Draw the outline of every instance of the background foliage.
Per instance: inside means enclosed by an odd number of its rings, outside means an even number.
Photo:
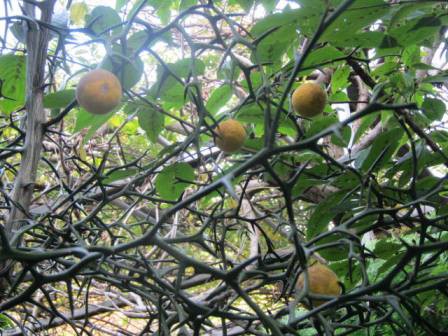
[[[448,8],[445,1],[327,0],[146,0],[99,3],[84,1],[23,1],[19,5],[6,0],[1,5],[0,66],[0,190],[2,290],[0,327],[14,335],[47,333],[53,327],[64,334],[181,335],[438,335],[448,332],[447,197],[448,133],[446,129]],[[77,107],[73,91],[82,73],[100,66],[117,74],[124,88],[123,104],[107,115],[95,116]],[[339,275],[344,294],[310,310],[298,303],[310,293],[294,291],[294,283],[313,254]],[[322,116],[308,121],[293,113],[289,99],[291,92],[308,78],[326,86],[330,100]],[[249,135],[240,153],[223,155],[213,144],[214,128],[219,121],[232,117],[244,123]],[[28,171],[33,154],[37,164]]]

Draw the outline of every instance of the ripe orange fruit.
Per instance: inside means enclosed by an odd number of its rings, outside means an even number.
[[[337,296],[341,294],[341,288],[338,282],[338,278],[336,274],[329,268],[327,266],[317,262],[308,268],[308,289],[310,294],[324,295],[333,296]],[[305,273],[302,273],[299,277],[296,286],[297,290],[303,290],[305,283]],[[326,302],[322,300],[311,300],[314,307],[318,306]]]
[[[244,128],[241,123],[233,119],[229,119],[222,122],[217,126],[215,130],[216,134],[215,142],[218,147],[223,151],[227,153],[238,151],[242,146],[245,140],[246,136],[246,132]]]
[[[307,82],[298,87],[292,94],[292,103],[293,109],[303,117],[311,118],[318,115],[322,113],[326,104],[327,99],[327,95],[324,89],[319,85],[315,83],[311,82]]]
[[[76,98],[79,105],[87,111],[93,114],[105,114],[113,110],[120,103],[122,96],[122,89],[119,79],[112,73],[103,69],[97,69],[90,71],[81,78],[76,89]]]

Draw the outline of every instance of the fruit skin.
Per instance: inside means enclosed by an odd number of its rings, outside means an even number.
[[[241,123],[233,119],[229,119],[222,122],[217,126],[215,130],[216,134],[215,141],[216,145],[223,151],[227,153],[238,151],[242,146],[245,140],[246,136],[246,132],[244,128]]]
[[[318,115],[322,113],[326,104],[327,100],[327,95],[324,89],[319,85],[315,83],[311,82],[307,82],[298,87],[292,94],[292,103],[293,109],[303,117],[311,118]]]
[[[103,69],[96,69],[91,71],[90,71],[82,77],[77,86],[76,91],[76,98],[79,105],[87,111],[93,114],[105,114],[113,110],[120,103],[122,96],[122,89],[119,79],[112,73]]]
[[[336,274],[329,268],[325,265],[317,262],[308,268],[308,289],[310,294],[324,295],[333,296],[337,296],[341,294],[341,288],[338,282],[338,278]],[[302,290],[305,285],[305,273],[303,272],[299,277],[297,281],[296,288],[298,290]],[[313,307],[316,307],[328,301],[320,300],[312,300]]]

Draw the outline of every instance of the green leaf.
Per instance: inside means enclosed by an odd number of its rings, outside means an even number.
[[[358,142],[358,141],[370,127],[376,119],[378,116],[376,113],[375,114],[371,114],[366,116],[363,118],[362,119],[360,124],[357,130],[356,131],[354,139],[354,143]]]
[[[343,130],[335,131],[331,136],[331,142],[337,146],[342,147],[347,147],[351,138],[351,129],[349,126],[345,126],[341,129]]]
[[[375,48],[381,45],[385,37],[384,33],[376,31],[368,31],[366,32],[356,33],[348,35],[343,35],[345,34],[338,35],[338,39],[332,40],[331,44],[336,47],[347,47],[370,48]]]
[[[318,179],[309,178],[302,176],[296,181],[296,182],[292,189],[292,196],[294,197],[298,197],[305,191],[309,188],[312,187],[318,186],[322,184],[322,181]]]
[[[53,93],[48,94],[44,96],[44,98],[43,103],[45,108],[56,109],[65,107],[72,102],[75,98],[75,90],[71,89],[66,89],[68,90],[64,90]]]
[[[167,64],[171,71],[181,78],[186,78],[190,75],[194,75],[199,76],[204,74],[205,69],[205,65],[203,61],[199,59],[184,58],[180,60],[175,63],[171,63]]]
[[[400,64],[398,62],[394,61],[388,61],[390,62],[386,62],[371,72],[371,76],[374,77],[381,77],[388,76],[393,73],[396,72]]]
[[[308,36],[312,35],[318,25],[325,8],[324,6],[308,6],[308,5],[298,9],[291,10],[287,9],[280,13],[269,15],[257,22],[251,30],[251,32],[255,37],[259,37],[264,33],[274,28],[286,25],[292,25],[300,30],[304,34]]]
[[[117,11],[121,10],[121,8],[129,1],[125,0],[116,0],[115,3],[115,10]]]
[[[178,199],[184,191],[191,183],[194,179],[195,175],[192,167],[186,163],[176,163],[163,169],[158,175],[155,181],[156,190],[161,197],[166,200],[174,201]]]
[[[86,23],[86,27],[89,27],[92,33],[96,36],[102,35],[109,38],[120,33],[122,30],[121,24],[121,20],[117,12],[113,8],[105,6],[96,6],[93,10],[89,16]],[[112,29],[110,28],[115,27]]]
[[[347,66],[342,66],[337,69],[334,73],[331,80],[331,92],[334,93],[338,91],[338,90],[347,86],[348,84],[348,78],[350,74],[350,68]]]
[[[245,123],[264,124],[264,113],[261,109],[257,104],[247,104],[242,107],[237,113],[235,117],[236,117],[236,119]]]
[[[18,55],[9,54],[0,56],[0,79],[2,83],[0,101],[0,111],[8,114],[24,106],[25,102],[26,74],[26,61],[24,56]]]
[[[165,109],[177,108],[181,108],[185,103],[185,96],[184,94],[185,90],[183,85],[176,80],[171,76],[162,83],[160,90],[157,83],[151,90],[151,94],[158,90],[159,97],[163,101],[163,105]]]
[[[382,259],[388,259],[399,252],[402,247],[402,245],[397,243],[392,242],[388,240],[378,240],[380,241],[376,242],[375,247],[373,251],[375,255]]]
[[[311,137],[316,134],[317,134],[328,127],[339,122],[338,118],[334,115],[330,115],[328,116],[321,116],[317,117],[312,120],[310,128],[305,132],[305,136],[307,137]]]
[[[71,5],[70,10],[70,19],[75,25],[79,25],[83,24],[86,15],[88,11],[88,6],[83,2],[79,2],[81,3],[76,3]]]
[[[401,46],[407,46],[416,44],[420,44],[427,39],[432,40],[435,36],[439,30],[442,23],[440,19],[435,16],[431,15],[418,18],[414,19],[410,21],[404,25],[394,29],[390,30],[390,35],[396,39]]]
[[[306,235],[308,240],[313,238],[323,232],[328,231],[328,226],[330,222],[337,214],[345,211],[346,206],[343,206],[342,200],[346,197],[346,191],[340,191],[334,193],[329,196],[318,205],[314,210],[308,222]]]
[[[251,123],[262,126],[264,125],[264,111],[256,104],[249,104],[245,105],[236,113],[235,118],[244,123]],[[296,135],[296,130],[293,121],[286,116],[287,115],[282,114],[280,118],[279,127],[279,132],[287,135],[294,136]]]
[[[197,3],[197,0],[181,0],[180,3],[179,7],[179,11],[181,11],[185,10],[194,5]]]
[[[123,55],[119,56],[115,54],[114,55],[105,57],[100,67],[115,73],[120,80],[123,89],[127,90],[133,87],[140,79],[143,73],[144,65],[139,56],[137,56],[131,59]]]
[[[336,59],[344,57],[345,55],[343,52],[331,46],[326,46],[313,51],[309,54],[304,63],[303,68],[312,68],[318,65],[325,63],[330,62]]]
[[[339,245],[324,248],[319,250],[319,254],[324,258],[329,261],[339,261],[347,259],[349,252],[349,248],[347,244],[337,244]],[[324,238],[319,240],[317,244],[318,246],[328,244],[335,243],[344,239],[343,235],[339,233],[334,233]]]
[[[163,129],[164,123],[164,115],[148,105],[144,105],[139,107],[137,115],[140,127],[145,131],[148,137],[151,142],[156,142],[159,134]]]
[[[294,25],[285,25],[276,30],[272,32],[264,38],[261,41],[257,46],[255,53],[252,57],[253,62],[266,63],[274,63],[280,60],[280,59],[286,52],[291,46],[297,38],[297,34]]]
[[[85,143],[94,135],[95,131],[99,128],[111,118],[116,112],[119,108],[119,107],[109,113],[102,115],[94,115],[88,112],[81,108],[77,110],[76,121],[75,126],[73,132],[78,132],[85,128],[89,129],[83,139],[83,143]]]
[[[391,256],[378,270],[378,275],[382,274],[383,273],[394,267],[402,258],[404,256],[405,252],[400,252],[396,254]]]
[[[285,25],[272,32],[264,38],[258,44],[256,48],[255,55],[252,55],[252,60],[256,63],[274,63],[280,60],[280,59],[291,46],[293,45],[297,35],[295,30],[294,25]]]
[[[387,14],[390,10],[388,4],[383,0],[357,0],[330,25],[320,39],[321,42],[329,42],[343,40],[348,36],[351,36],[359,31],[363,28],[368,26]]]
[[[356,158],[355,163],[355,167],[360,167],[364,171],[370,170],[375,162],[375,167],[374,171],[378,170],[386,163],[391,161],[392,154],[394,153],[398,146],[400,140],[403,135],[403,130],[400,128],[395,128],[391,130],[384,132],[376,138],[372,145],[366,149],[359,152],[361,155]]]
[[[109,184],[115,181],[121,180],[131,176],[137,175],[136,174],[140,171],[136,168],[128,168],[125,170],[116,170],[109,174],[106,174],[106,177],[101,181],[105,184]]]
[[[277,0],[261,0],[261,2],[263,6],[267,12],[272,12],[275,8],[277,4]]]
[[[9,318],[5,315],[4,314],[0,314],[0,330],[6,330],[14,327],[14,322]]]
[[[402,4],[398,9],[393,16],[390,21],[389,26],[394,28],[400,24],[414,18],[422,16],[430,10],[436,6],[432,3],[421,3],[415,2],[417,3]]]
[[[226,84],[219,87],[214,90],[211,94],[208,100],[206,105],[206,109],[213,115],[216,115],[219,111],[229,100],[232,96],[233,92],[231,86]]]
[[[361,182],[358,177],[355,173],[351,171],[348,171],[344,173],[335,178],[332,182],[332,185],[340,189],[349,190],[347,189],[352,189],[361,183]]]
[[[160,19],[162,24],[164,25],[168,24],[169,21],[171,17],[171,6],[173,2],[173,0],[149,0],[150,4],[156,9],[156,13]]]
[[[236,1],[245,11],[249,11],[252,7],[255,1],[253,0],[236,0]]]
[[[440,120],[442,119],[445,114],[446,110],[446,106],[444,102],[438,99],[434,98],[426,98],[423,103],[422,108],[425,114],[431,121]]]

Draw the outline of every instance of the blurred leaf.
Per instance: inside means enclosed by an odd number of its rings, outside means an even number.
[[[83,24],[86,15],[88,11],[88,6],[83,2],[79,2],[81,3],[76,3],[71,6],[70,9],[70,19],[75,25],[79,25]]]
[[[439,30],[442,23],[440,19],[433,15],[431,15],[411,20],[402,26],[390,30],[389,34],[398,41],[400,45],[405,46],[422,43],[425,40],[432,40],[436,34]]]
[[[434,98],[426,98],[423,103],[422,108],[425,114],[431,121],[440,120],[442,119],[445,114],[446,110],[446,106],[444,102],[441,100]]]
[[[249,11],[252,7],[255,1],[256,0],[232,0],[235,2],[239,4],[245,11]]]
[[[197,3],[197,0],[181,0],[180,3],[179,7],[179,11],[181,11],[185,10],[194,5]]]
[[[102,63],[100,67],[115,73],[120,80],[122,87],[126,90],[132,88],[140,79],[143,73],[144,65],[139,56],[130,59],[125,56],[111,55],[113,56],[107,56]]]
[[[287,9],[282,12],[269,15],[257,22],[251,30],[251,32],[255,37],[259,37],[264,33],[274,28],[286,25],[292,25],[300,30],[304,34],[308,36],[314,32],[318,25],[325,8],[321,6],[303,6],[302,8],[293,10]]]
[[[306,235],[308,240],[309,240],[328,230],[328,226],[331,220],[339,213],[346,211],[345,207],[342,205],[348,201],[342,202],[346,195],[346,191],[339,191],[333,193],[320,203],[314,210],[308,222],[307,227]]]
[[[396,72],[400,65],[398,62],[394,61],[389,61],[384,63],[371,72],[371,76],[374,77],[382,77],[390,75],[392,73]]]
[[[372,125],[376,118],[377,119],[378,118],[378,114],[370,114],[362,118],[359,126],[356,131],[354,139],[354,143],[357,143],[359,140]]]
[[[369,48],[375,48],[379,46],[383,43],[385,37],[386,37],[385,33],[377,31],[367,31],[365,32],[357,33],[353,33],[349,35],[341,34],[337,36],[338,38],[331,41],[331,45],[338,47],[346,47]]]
[[[20,55],[7,54],[0,56],[0,78],[1,82],[0,111],[8,114],[24,106],[25,102],[26,72],[26,62],[25,57]]]
[[[267,12],[272,12],[275,8],[277,4],[278,0],[261,0],[261,2],[263,6]]]
[[[411,3],[407,4],[405,3],[398,7],[398,9],[393,15],[390,21],[389,26],[391,27],[395,27],[399,24],[403,23],[407,20],[413,19],[417,17],[420,17],[426,13],[430,10],[435,6],[433,3],[424,3],[426,2],[421,3],[415,2],[417,3]]]
[[[213,91],[210,96],[208,100],[206,105],[206,109],[213,115],[215,115],[228,101],[232,96],[233,92],[231,86],[227,84],[220,86]]]
[[[6,330],[14,327],[14,322],[5,315],[0,313],[0,331],[3,330],[5,330],[7,334],[7,332]]]
[[[335,178],[333,182],[332,181],[332,185],[340,189],[352,189],[360,184],[361,182],[354,172],[350,171],[348,171],[344,173]]]
[[[296,32],[293,25],[285,25],[272,32],[264,38],[258,44],[256,48],[255,55],[251,58],[255,63],[259,62],[260,64],[269,63],[276,63],[284,55],[287,50],[293,43],[296,38]]]
[[[292,196],[295,198],[301,196],[301,194],[309,188],[318,186],[322,184],[322,181],[318,179],[308,178],[304,176],[301,176],[296,182],[293,187],[292,190]]]
[[[328,27],[320,40],[322,42],[329,42],[342,40],[348,36],[351,36],[365,27],[375,22],[389,12],[389,5],[383,0],[357,0]]]
[[[205,65],[203,61],[199,59],[184,58],[180,60],[175,63],[171,63],[167,64],[171,71],[181,78],[186,78],[190,75],[194,75],[199,76],[204,74],[205,69]]]
[[[345,56],[343,52],[331,46],[325,46],[316,50],[312,51],[306,59],[303,66],[305,68],[312,68],[323,63],[326,63]]]
[[[81,108],[77,110],[75,126],[73,132],[78,132],[85,128],[89,129],[88,130],[83,139],[83,143],[85,143],[94,135],[95,131],[99,128],[111,118],[116,112],[120,107],[119,107],[109,113],[102,115],[95,115],[88,112]]]
[[[399,243],[393,242],[383,239],[376,242],[373,252],[375,255],[382,259],[388,259],[399,252],[402,247],[403,246]]]
[[[185,90],[183,85],[177,81],[171,76],[163,82],[162,86],[159,91],[159,98],[163,101],[163,105],[166,109],[177,108],[181,108],[185,103],[185,96],[184,92]],[[153,91],[153,89],[150,90]]]
[[[331,92],[334,93],[338,91],[338,90],[347,86],[348,84],[348,78],[350,74],[350,68],[347,66],[342,66],[337,69],[334,73],[331,78]]]
[[[339,242],[340,244],[330,247],[319,249],[319,254],[328,261],[332,262],[344,260],[346,259],[349,252],[349,245],[342,243],[341,239],[344,237],[340,234],[331,234],[331,235],[319,240],[317,246]]]
[[[357,157],[355,163],[356,167],[360,167],[364,171],[370,170],[375,162],[375,167],[374,172],[381,168],[384,163],[391,161],[391,157],[399,145],[399,141],[403,135],[403,130],[400,128],[396,128],[389,131],[384,132],[375,139],[371,146],[364,150],[359,152],[367,153],[367,156],[362,155]]]
[[[404,256],[405,252],[398,252],[390,257],[378,270],[378,275],[382,274],[388,271],[396,265],[401,259]]]
[[[87,18],[86,27],[89,27],[93,34],[97,36],[102,35],[109,37],[109,38],[120,33],[122,31],[121,20],[117,12],[113,8],[105,6],[96,6]],[[115,27],[112,29],[110,28]]]
[[[44,98],[43,103],[45,108],[52,108],[50,109],[59,108],[63,108],[70,104],[75,98],[75,90],[73,89],[66,89],[68,90],[64,90],[53,93],[48,94],[44,96]]]
[[[122,180],[128,177],[136,175],[139,171],[139,169],[135,168],[128,168],[124,170],[116,170],[109,174],[106,174],[106,177],[101,181],[105,184],[109,184],[119,180]]]
[[[337,132],[335,131],[331,136],[331,142],[335,145],[341,147],[347,147],[351,138],[351,128],[348,126],[344,126],[342,129]]]
[[[311,124],[310,128],[305,132],[305,136],[308,138],[313,136],[317,134],[330,126],[338,123],[339,122],[338,118],[334,115],[331,115],[327,116],[320,116],[315,118],[310,122]]]
[[[255,104],[248,104],[244,105],[236,114],[234,118],[244,123],[251,123],[263,126],[264,124],[264,112],[259,105]],[[280,118],[279,127],[279,132],[287,135],[294,136],[296,135],[296,130],[293,121],[286,116],[287,115],[282,114]]]
[[[155,181],[156,190],[161,197],[162,198],[168,200],[173,201],[177,200],[184,191],[191,183],[194,179],[194,171],[192,167],[186,163],[176,163],[163,169],[158,175]]]
[[[163,129],[164,123],[164,118],[163,114],[159,112],[150,106],[149,105],[139,106],[137,115],[140,127],[145,131],[150,141],[154,143],[156,142],[159,134]]]

